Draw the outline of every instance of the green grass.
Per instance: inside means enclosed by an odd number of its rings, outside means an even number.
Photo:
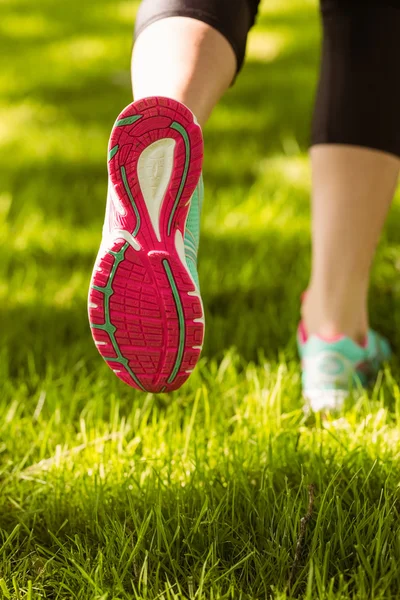
[[[325,600],[398,598],[400,586],[400,397],[398,360],[382,374],[373,391],[352,404],[336,419],[307,421],[303,415],[294,334],[298,319],[299,295],[307,283],[309,268],[309,206],[310,176],[307,158],[308,133],[319,58],[318,14],[313,1],[265,1],[257,28],[252,32],[247,65],[237,83],[218,106],[205,132],[207,153],[205,163],[206,197],[200,253],[200,271],[208,327],[204,353],[198,369],[183,389],[169,396],[145,395],[125,387],[102,362],[92,342],[86,316],[86,293],[101,231],[106,193],[106,150],[109,131],[118,112],[131,100],[129,65],[135,3],[119,0],[59,3],[51,1],[3,0],[0,4],[1,54],[4,59],[0,75],[0,215],[0,317],[0,598],[137,599],[258,599],[287,597]],[[396,351],[399,347],[400,202],[397,196],[379,251],[372,279],[371,323],[390,338]],[[287,588],[302,519],[306,513],[309,483],[315,484],[315,504],[290,592]]]

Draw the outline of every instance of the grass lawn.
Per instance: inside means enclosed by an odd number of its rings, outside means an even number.
[[[399,362],[395,359],[368,395],[348,405],[338,418],[306,420],[303,415],[295,341],[300,295],[307,282],[309,267],[309,206],[310,176],[307,158],[308,133],[319,58],[319,30],[316,4],[310,0],[264,1],[259,21],[250,38],[247,64],[239,80],[216,109],[206,129],[206,195],[200,255],[200,274],[207,318],[206,344],[200,366],[182,389],[166,397],[139,393],[122,384],[101,360],[91,339],[86,312],[86,294],[101,232],[106,194],[106,145],[115,116],[131,99],[129,72],[132,26],[137,3],[126,0],[67,1],[2,0],[0,4],[0,50],[3,60],[0,75],[0,248],[0,598],[13,599],[251,599],[389,599],[400,598],[400,413]],[[400,348],[400,196],[396,198],[379,250],[371,288],[372,325],[390,337],[396,351]],[[307,514],[310,484],[314,486],[314,506],[295,562],[301,519]]]

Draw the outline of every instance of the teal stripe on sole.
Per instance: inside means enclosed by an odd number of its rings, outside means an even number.
[[[182,136],[184,140],[186,153],[185,164],[181,182],[171,213],[169,218],[167,230],[169,236],[171,232],[172,222],[184,188],[186,181],[189,168],[190,156],[190,144],[189,137],[185,129],[178,122],[173,122],[170,127],[175,130],[179,132]]]
[[[136,115],[132,116],[120,119],[116,121],[115,126],[118,127],[128,125],[130,125],[141,119],[143,115]]]
[[[134,238],[140,229],[140,225],[141,221],[139,212],[131,191],[127,178],[126,173],[125,167],[121,165],[120,170],[125,189],[131,202],[132,207],[134,211],[136,218],[136,225],[135,229],[132,234]]]
[[[178,290],[168,261],[165,258],[162,262],[170,284],[172,291],[178,315],[179,329],[179,342],[178,351],[174,367],[167,381],[168,383],[172,383],[178,372],[182,362],[185,338],[185,323],[183,309]]]
[[[118,151],[119,149],[119,145],[117,144],[109,151],[108,160],[111,160],[115,155]]]

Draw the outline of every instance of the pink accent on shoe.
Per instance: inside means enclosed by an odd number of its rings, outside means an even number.
[[[89,297],[89,313],[93,337],[100,353],[121,380],[135,388],[153,392],[170,391],[177,389],[185,382],[199,359],[204,335],[204,317],[202,303],[186,265],[182,263],[175,245],[175,235],[178,230],[183,238],[191,198],[201,175],[203,155],[203,141],[200,127],[195,123],[193,115],[185,106],[171,99],[157,97],[144,99],[131,104],[119,116],[110,136],[109,178],[123,210],[111,203],[109,217],[110,230],[122,230],[133,236],[137,249],[117,233],[106,246],[102,245],[94,268]],[[161,205],[159,224],[161,242],[157,239],[139,183],[138,172],[139,157],[150,144],[166,138],[175,140],[174,161],[171,177]],[[179,130],[179,126],[187,133],[188,146]],[[170,128],[177,123],[178,129]],[[140,117],[130,124],[135,116]],[[191,157],[187,163],[188,151]]]
[[[366,349],[368,346],[368,335],[366,335],[362,343],[359,343],[359,344],[361,347]]]
[[[338,334],[330,336],[327,336],[319,334],[312,334],[316,337],[328,343],[333,343],[338,341],[346,337],[342,334]],[[302,344],[306,343],[309,337],[308,333],[305,327],[304,321],[300,321],[298,328],[298,333],[301,345]]]
[[[339,341],[344,338],[347,337],[342,334],[338,334],[329,336],[318,334],[317,337],[318,337],[322,340],[328,343],[333,343]]]
[[[368,377],[371,373],[372,368],[371,367],[371,362],[370,360],[366,360],[355,365],[355,370],[360,373],[362,373]]]
[[[300,321],[298,328],[298,334],[301,345],[302,344],[306,343],[308,338],[304,323],[303,321]]]

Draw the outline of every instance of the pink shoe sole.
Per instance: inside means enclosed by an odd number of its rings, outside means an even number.
[[[167,392],[177,389],[186,381],[199,359],[204,335],[204,317],[201,299],[184,259],[183,240],[190,200],[201,175],[203,155],[203,141],[200,127],[195,123],[193,115],[185,106],[171,99],[156,97],[133,102],[119,115],[110,136],[108,167],[110,186],[106,223],[109,231],[103,239],[95,265],[89,292],[89,317],[94,340],[101,355],[118,377],[132,387],[148,392]]]

